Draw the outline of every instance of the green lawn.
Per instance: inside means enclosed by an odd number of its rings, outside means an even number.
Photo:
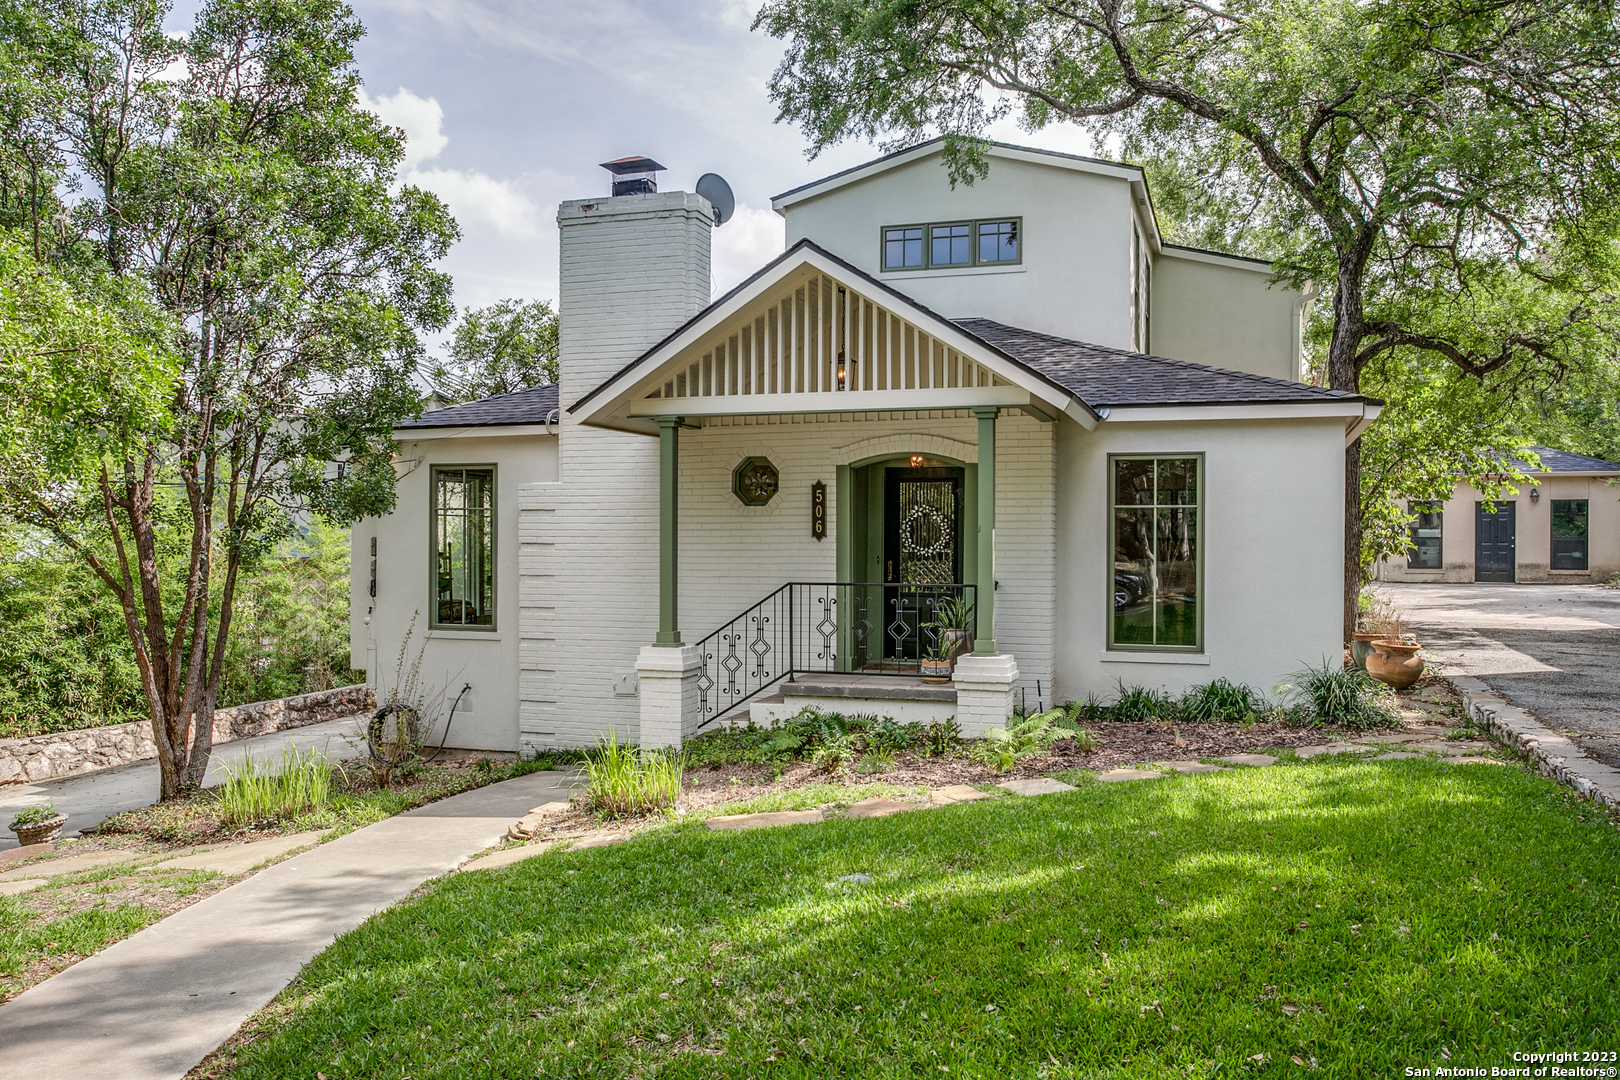
[[[1078,792],[1028,799],[1008,798],[881,819],[720,834],[689,822],[609,848],[544,856],[505,870],[459,875],[344,937],[306,969],[241,1056],[232,1077],[429,1078],[504,1077],[1188,1077],[1304,1074],[1353,1077],[1401,1076],[1406,1066],[1510,1065],[1513,1050],[1620,1050],[1620,838],[1613,823],[1551,783],[1516,768],[1320,759],[1302,764],[1107,786],[1086,780]],[[868,872],[869,885],[836,880]]]

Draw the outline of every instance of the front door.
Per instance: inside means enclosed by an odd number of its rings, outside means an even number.
[[[1515,580],[1516,558],[1515,527],[1515,502],[1497,502],[1494,511],[1488,510],[1486,503],[1480,501],[1477,505],[1476,530],[1476,582],[1511,582]]]
[[[962,522],[964,471],[961,467],[892,467],[885,469],[884,659],[914,661],[920,658],[925,637],[932,637],[923,627],[934,619],[938,604],[953,595],[953,591],[934,588],[962,582]]]

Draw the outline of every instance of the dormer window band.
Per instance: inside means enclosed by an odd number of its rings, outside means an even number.
[[[1022,222],[1018,216],[986,219],[887,226],[880,230],[881,265],[884,271],[898,271],[1016,265],[1022,260]]]

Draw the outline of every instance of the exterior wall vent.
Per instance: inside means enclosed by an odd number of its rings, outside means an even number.
[[[614,175],[610,192],[613,197],[657,193],[656,173],[666,168],[649,157],[635,156],[618,159],[600,165]]]

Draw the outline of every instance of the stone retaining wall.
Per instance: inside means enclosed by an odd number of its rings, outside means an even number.
[[[151,738],[150,721],[141,721],[16,739],[0,740],[0,783],[46,781],[156,757],[156,747]],[[370,709],[373,689],[363,684],[304,695],[217,709],[213,717],[213,740],[217,744],[281,730],[306,726],[360,713]]]
[[[1620,809],[1620,771],[1589,757],[1573,741],[1549,728],[1524,709],[1512,705],[1480,679],[1466,676],[1452,676],[1447,678],[1462,695],[1466,712],[1504,744],[1528,752],[1541,773],[1573,788],[1581,794],[1607,807]]]

